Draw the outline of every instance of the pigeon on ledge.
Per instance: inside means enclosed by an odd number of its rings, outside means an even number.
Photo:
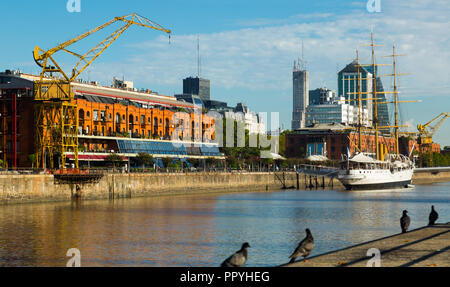
[[[243,266],[246,263],[247,259],[247,248],[251,247],[250,246],[249,243],[245,242],[242,246],[241,249],[236,252],[225,260],[221,265],[221,267],[239,267]]]
[[[401,230],[402,228],[402,233],[406,233],[408,228],[409,228],[410,222],[411,221],[410,218],[407,214],[408,211],[407,210],[403,210],[403,214],[400,220]]]
[[[314,240],[310,230],[306,228],[306,236],[299,244],[295,250],[289,257],[290,259],[291,257],[290,263],[293,263],[297,257],[302,256],[304,257],[304,261],[307,262],[306,258],[311,252],[314,247]]]
[[[435,211],[434,206],[431,207],[432,209],[429,215],[429,225],[434,225],[436,221],[438,218],[438,213]]]

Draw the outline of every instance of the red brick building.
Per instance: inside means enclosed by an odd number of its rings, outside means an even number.
[[[153,93],[99,86],[95,84],[79,83],[71,83],[75,97],[72,101],[77,104],[78,122],[79,161],[89,161],[92,157],[96,160],[102,160],[111,152],[122,154],[127,157],[135,156],[139,152],[147,152],[157,157],[222,157],[218,150],[217,144],[213,143],[215,136],[214,132],[215,118],[204,113],[197,107],[190,103],[178,101],[176,98]],[[35,105],[33,94],[33,83],[39,78],[35,76],[8,71],[0,74],[0,145],[1,159],[6,167],[31,167],[30,155],[35,153],[36,130]],[[192,141],[197,144],[200,150],[190,148]],[[174,142],[179,142],[184,145],[181,149],[175,147]]]
[[[324,125],[320,124],[309,128],[300,129],[286,135],[285,146],[286,156],[289,158],[304,158],[310,155],[323,155],[332,160],[342,160],[342,154],[347,154],[347,147],[352,155],[358,151],[359,141],[359,135],[354,129],[338,124],[334,124]],[[375,135],[367,133],[362,133],[361,142],[361,147],[362,151],[375,154],[376,150],[375,139]],[[419,147],[416,141],[405,137],[399,138],[399,152],[408,156],[414,144],[414,150],[418,152]],[[395,152],[395,141],[393,137],[379,135],[378,142],[386,145],[390,153]],[[433,143],[433,151],[439,152],[440,148],[439,144]]]

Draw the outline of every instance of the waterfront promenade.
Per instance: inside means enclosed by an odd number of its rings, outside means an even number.
[[[71,183],[60,179],[59,175],[43,174],[0,174],[0,205],[7,204],[38,202],[69,201],[74,198],[81,198],[85,200],[96,199],[129,198],[133,197],[152,196],[187,195],[211,193],[278,190],[288,188],[304,189],[311,188],[320,190],[324,188],[343,188],[338,180],[324,176],[314,179],[309,176],[298,174],[294,170],[266,171],[251,172],[243,170],[239,171],[173,172],[160,172],[104,173],[96,179],[80,184],[77,190],[77,183]],[[436,171],[425,171],[415,172],[413,178],[413,184],[426,184],[450,181],[450,170]]]
[[[299,260],[291,264],[281,265],[285,267],[365,267],[371,258],[367,255],[367,251],[372,248],[377,248],[380,252],[380,267],[446,267],[450,266],[450,222],[445,224],[437,224],[434,226],[428,226],[387,237],[382,238],[356,245],[346,248],[311,257],[306,263],[299,259]]]

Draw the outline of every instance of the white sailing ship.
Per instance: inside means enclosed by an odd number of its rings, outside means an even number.
[[[374,116],[374,128],[370,131],[375,133],[376,158],[372,158],[361,151],[361,132],[362,126],[359,112],[359,126],[358,124],[359,139],[358,152],[351,156],[349,151],[341,163],[338,172],[338,179],[348,190],[367,189],[381,189],[404,188],[408,187],[411,183],[414,167],[414,163],[410,158],[413,147],[410,152],[409,157],[399,154],[398,139],[399,132],[398,117],[398,98],[396,81],[395,60],[395,47],[393,47],[393,63],[394,71],[392,75],[394,78],[394,97],[395,111],[395,122],[394,126],[386,127],[378,127],[377,112],[376,113],[377,103],[377,94],[375,81],[373,86],[372,99],[366,99],[373,101],[375,111]],[[388,154],[386,145],[378,143],[378,129],[385,129],[394,128],[395,144],[395,152]],[[361,107],[361,92],[359,86],[360,79],[359,76],[359,58],[357,53],[357,67],[358,65],[357,80],[358,86],[357,90],[359,107]],[[373,36],[372,34],[372,67],[374,82],[376,77],[374,50]]]
[[[414,163],[407,157],[402,155],[397,156],[391,156],[388,160],[382,161],[374,159],[362,153],[358,153],[342,162],[338,174],[338,178],[343,185],[349,190],[374,189],[406,188],[411,182],[414,167]]]

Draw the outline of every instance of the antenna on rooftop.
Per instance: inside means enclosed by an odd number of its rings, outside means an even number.
[[[307,61],[304,58],[304,44],[302,39],[301,46],[301,58],[298,59],[298,70],[306,70],[306,65]]]

